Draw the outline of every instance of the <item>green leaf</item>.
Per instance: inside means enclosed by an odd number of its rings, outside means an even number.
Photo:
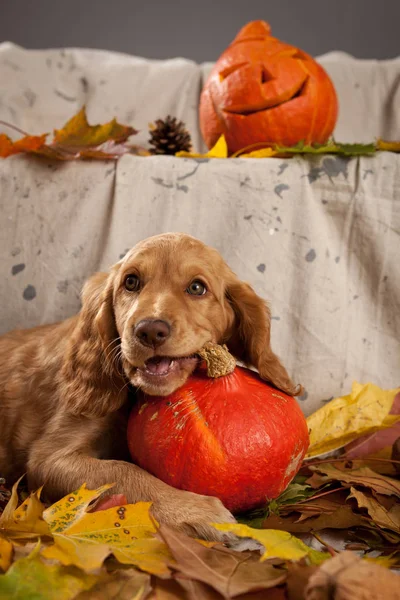
[[[98,580],[97,576],[86,574],[81,570],[74,567],[66,567],[59,565],[46,564],[38,555],[38,546],[30,555],[15,562],[9,569],[6,574],[0,576],[0,600],[69,600],[73,598],[81,591],[90,589]]]
[[[296,478],[296,480],[290,484],[282,494],[277,498],[271,501],[264,507],[241,515],[237,518],[238,522],[254,528],[263,528],[263,523],[265,519],[272,515],[280,515],[280,507],[286,505],[295,504],[313,496],[315,494],[320,491],[311,487],[310,485],[302,483],[306,478]]]
[[[307,484],[291,483],[282,494],[278,497],[276,501],[278,505],[291,504],[297,503],[314,495],[317,491]]]
[[[315,144],[307,145],[302,141],[291,147],[282,146],[278,145],[274,148],[277,153],[282,154],[337,154],[345,156],[357,156],[374,154],[377,149],[375,143],[363,144],[355,143],[353,144],[336,142],[332,140],[324,144]]]

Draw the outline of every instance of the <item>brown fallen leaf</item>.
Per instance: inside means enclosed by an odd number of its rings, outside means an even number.
[[[306,478],[306,483],[312,487],[314,489],[318,489],[326,485],[326,477],[315,471],[312,475],[313,476]]]
[[[247,593],[238,597],[238,600],[287,600],[286,593],[284,587],[274,587],[276,588],[269,589],[267,593],[265,591],[261,591],[253,593]]]
[[[395,442],[393,445],[392,452],[392,458],[395,462],[396,461],[394,465],[397,473],[400,474],[400,436]]]
[[[108,576],[101,579],[89,590],[81,592],[76,596],[74,600],[141,600],[147,597],[151,589],[150,584],[150,576],[135,569],[127,569],[112,573]]]
[[[338,481],[349,484],[358,485],[375,490],[378,493],[386,495],[394,495],[400,498],[400,482],[394,479],[375,472],[367,467],[363,467],[356,469],[339,469],[331,464],[322,464],[324,465],[310,466],[311,470],[316,470],[324,475],[325,482],[330,481]]]
[[[184,598],[188,600],[221,600],[225,597],[208,585],[200,581],[179,577],[177,580],[180,586],[179,593],[174,597],[178,600]],[[157,600],[172,600],[172,596],[168,597],[169,596],[162,597],[157,597]]]
[[[287,568],[288,573],[287,580],[287,592],[288,600],[304,600],[304,592],[310,578],[318,569],[318,567],[305,565],[301,560],[297,563],[288,563]]]
[[[188,537],[172,530],[162,525],[159,530],[159,534],[167,545],[176,562],[173,566],[180,574],[192,579],[208,584],[225,597],[234,597],[249,592],[272,588],[284,582],[287,574],[267,563],[262,563],[257,560],[249,553],[238,553],[233,551],[219,550],[218,547],[210,548],[205,547]]]
[[[267,529],[277,529],[293,533],[308,533],[312,531],[319,531],[325,529],[347,529],[360,526],[369,526],[370,520],[362,515],[353,512],[349,505],[344,505],[339,507],[332,513],[321,514],[319,516],[299,521],[296,516],[291,515],[285,518],[274,515],[272,515],[263,522],[263,527]]]
[[[302,515],[299,521],[322,514],[330,514],[336,511],[339,507],[344,505],[348,494],[347,490],[340,489],[338,490],[334,490],[329,493],[325,493],[319,497],[314,497],[291,504],[287,504],[280,507],[279,514],[284,515],[293,512],[298,512]]]
[[[377,500],[373,496],[370,492],[362,492],[353,487],[351,489],[350,498],[355,498],[360,509],[361,508],[365,508],[373,520],[378,526],[400,534],[400,504],[396,503],[389,511]]]
[[[304,593],[304,600],[399,600],[400,594],[400,580],[398,576],[386,568],[363,560],[351,552],[345,551],[327,561],[314,573],[310,577]]]

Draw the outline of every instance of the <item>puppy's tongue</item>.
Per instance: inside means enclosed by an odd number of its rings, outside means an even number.
[[[167,357],[154,357],[146,361],[146,370],[153,374],[162,375],[168,373],[172,363],[172,359]]]

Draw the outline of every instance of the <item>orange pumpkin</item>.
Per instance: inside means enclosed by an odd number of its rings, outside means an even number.
[[[247,146],[259,143],[273,143],[290,146],[302,141],[309,143],[325,143],[332,133],[337,119],[338,105],[335,89],[325,70],[308,54],[271,36],[270,26],[265,21],[253,21],[242,28],[237,36],[216,63],[202,91],[200,103],[200,125],[203,137],[208,147],[212,147],[221,135],[225,135],[229,151],[233,153]]]
[[[237,367],[231,374],[214,379],[208,377],[204,368],[198,369],[182,387],[167,397],[150,397],[138,394],[130,415],[127,434],[128,444],[133,461],[146,470],[174,487],[190,491],[219,497],[227,508],[235,512],[240,512],[264,505],[267,499],[276,498],[287,486],[299,470],[309,444],[307,423],[299,406],[294,398],[270,386],[251,370]]]

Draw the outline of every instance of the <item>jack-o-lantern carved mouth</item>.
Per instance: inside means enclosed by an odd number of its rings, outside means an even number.
[[[257,113],[291,101],[307,94],[310,76],[304,64],[305,60],[302,55],[296,54],[292,55],[273,57],[268,64],[244,62],[232,65],[219,72],[219,86],[214,85],[212,96],[216,93],[222,100],[219,104],[219,110],[228,113],[247,115]]]

